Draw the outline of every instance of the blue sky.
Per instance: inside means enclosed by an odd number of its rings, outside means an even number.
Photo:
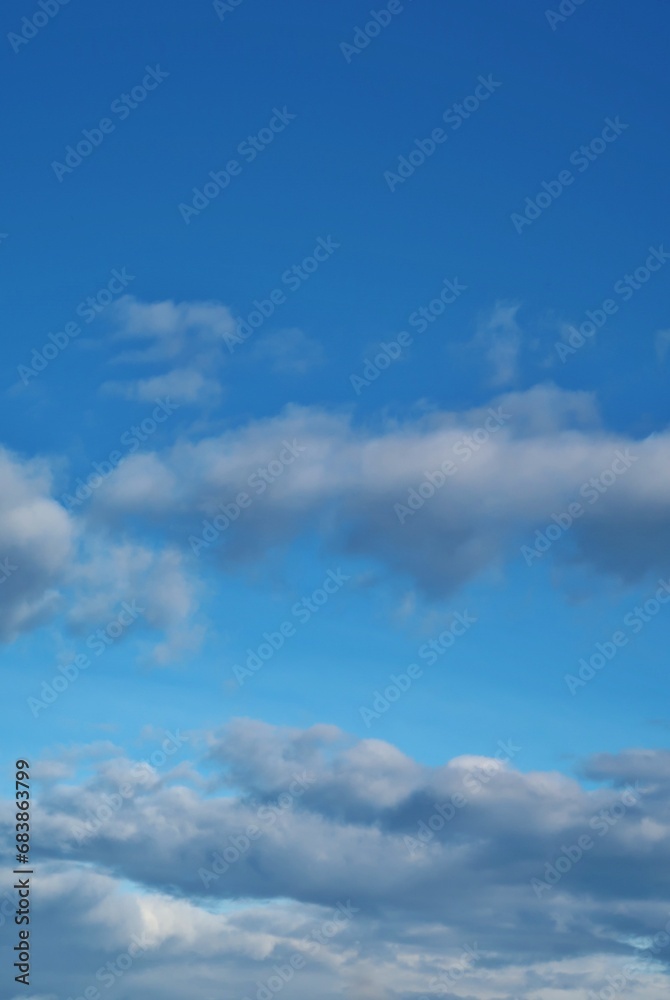
[[[45,824],[57,839],[74,816],[67,789],[80,781],[92,797],[113,780],[118,761],[142,760],[165,730],[192,733],[191,748],[162,793],[160,808],[178,809],[180,780],[204,809],[218,786],[201,784],[223,760],[236,793],[269,795],[282,781],[261,775],[264,754],[302,760],[303,746],[346,739],[342,759],[325,750],[319,767],[340,776],[365,754],[372,789],[396,767],[441,775],[448,761],[494,757],[501,740],[519,744],[509,780],[555,789],[556,809],[592,811],[588,796],[613,794],[639,758],[666,769],[665,580],[670,581],[667,276],[666,5],[657,2],[642,13],[621,2],[444,4],[414,0],[371,7],[355,2],[198,4],[84,5],[50,0],[48,21],[30,3],[3,12],[6,158],[0,248],[4,273],[0,559],[8,559],[0,620],[7,693],[3,758],[25,755],[43,767]],[[164,907],[188,905],[196,925],[203,904],[176,861],[141,882],[119,832],[78,853],[37,840],[59,896],[69,865],[95,872],[97,893],[132,890],[133,907],[161,892]],[[602,953],[573,939],[553,951],[548,936],[524,954],[491,941],[488,962],[506,967],[502,990],[543,1000],[557,983],[560,951],[574,996],[597,986]],[[395,986],[377,949],[400,946],[394,916],[410,898],[373,899],[362,910],[387,906],[385,930],[364,932],[370,951],[341,982],[356,995],[417,1000],[430,986],[409,974]],[[295,884],[241,882],[229,896],[297,907],[326,906],[329,893],[307,892]],[[621,940],[658,924],[640,902],[654,896],[641,874],[629,928],[611,927],[610,958],[622,959]],[[86,985],[54,965],[34,997],[66,996]],[[239,667],[289,622],[263,667],[240,678]],[[501,841],[525,845],[529,832],[508,834],[503,784],[497,804]],[[384,693],[415,662],[423,670],[390,705]],[[231,987],[249,995],[247,959],[236,965]],[[193,995],[213,996],[217,958]],[[592,907],[614,905],[584,876]],[[226,732],[255,748],[241,764]],[[425,644],[442,636],[448,647],[430,664]],[[478,927],[469,923],[439,945],[446,951]],[[475,975],[463,995],[496,996]],[[48,705],[43,690],[57,676],[63,691]],[[659,984],[642,981],[635,996],[654,998]],[[137,987],[130,975],[113,988],[121,998]],[[152,973],[146,988],[165,995],[166,983]],[[610,868],[633,863],[622,845]],[[95,632],[111,626],[107,645],[95,646]],[[326,995],[319,977],[298,986]],[[495,889],[516,877],[512,862]],[[265,930],[265,910],[247,916]],[[459,615],[475,621],[459,636]]]

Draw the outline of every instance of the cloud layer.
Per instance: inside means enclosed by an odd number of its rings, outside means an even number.
[[[154,608],[146,621],[158,628],[169,620],[181,637],[174,648],[184,648],[201,628],[195,621],[197,581],[206,565],[230,571],[242,563],[259,562],[298,539],[318,539],[329,557],[362,559],[432,599],[448,596],[480,574],[519,564],[534,573],[540,560],[609,575],[629,584],[670,571],[670,433],[662,432],[640,440],[602,428],[592,396],[543,385],[492,399],[491,405],[459,413],[432,411],[416,417],[361,426],[347,413],[291,407],[278,415],[211,435],[199,427],[162,450],[150,450],[151,441],[123,458],[87,502],[67,513],[52,497],[52,473],[46,461],[26,460],[3,451],[0,457],[5,534],[0,536],[0,552],[16,567],[2,585],[4,598],[0,632],[6,640],[55,614],[62,590],[70,588],[71,621],[81,620],[113,592],[119,601],[152,592]]]
[[[538,532],[549,528],[549,548],[562,536],[551,556],[629,581],[670,569],[670,517],[666,501],[670,487],[670,434],[662,433],[640,441],[601,428],[592,396],[584,393],[567,392],[549,385],[496,398],[490,406],[460,413],[432,412],[420,419],[390,422],[374,428],[355,425],[349,415],[292,407],[276,417],[252,423],[217,436],[181,441],[168,451],[137,454],[127,461],[99,492],[94,505],[102,518],[142,517],[171,530],[173,540],[198,537],[206,521],[246,491],[250,502],[212,551],[222,563],[258,557],[264,551],[310,533],[318,535],[332,552],[366,557],[385,569],[411,579],[430,597],[448,595],[481,572],[524,557],[523,546],[535,546]],[[300,448],[300,457],[275,475],[268,470],[288,440]],[[249,488],[255,473],[265,481]],[[572,503],[580,504],[580,514],[570,513]]]
[[[228,995],[246,997],[297,953],[306,960],[290,985],[295,997],[352,995],[407,1000],[425,995],[546,997],[568,987],[577,998],[607,988],[607,976],[626,974],[629,996],[659,998],[670,947],[667,906],[670,833],[670,753],[638,750],[592,757],[582,765],[594,788],[557,773],[519,771],[524,751],[505,733],[492,757],[461,756],[435,768],[425,767],[382,740],[354,740],[330,725],[303,730],[280,729],[250,720],[239,720],[214,734],[175,734],[155,744],[144,763],[129,760],[119,749],[100,765],[97,751],[47,761],[35,824],[48,904],[68,935],[90,927],[80,972],[69,974],[67,989],[83,989],[87,964],[93,973],[105,956],[124,951],[134,935],[148,935],[146,949],[127,975],[120,995],[178,996],[188,969],[195,971],[190,996],[205,999],[226,986]],[[67,973],[54,954],[54,984]],[[137,889],[121,893],[122,883]]]

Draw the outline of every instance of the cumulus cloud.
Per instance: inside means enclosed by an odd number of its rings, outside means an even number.
[[[291,406],[279,414],[215,434],[195,428],[164,449],[137,451],[116,467],[81,511],[68,514],[49,496],[51,485],[47,463],[25,463],[3,453],[0,475],[4,480],[5,554],[17,568],[4,584],[3,635],[8,638],[55,612],[59,587],[65,582],[89,587],[90,596],[75,601],[74,620],[85,608],[105,605],[104,593],[154,593],[156,628],[173,622],[173,648],[187,650],[199,641],[186,609],[195,609],[197,580],[211,563],[229,571],[264,560],[299,539],[318,537],[331,558],[362,558],[429,599],[447,597],[476,577],[516,561],[536,573],[539,559],[608,575],[628,585],[670,571],[670,432],[664,431],[639,439],[603,428],[592,395],[545,385],[496,397],[489,405],[461,412],[434,411],[402,420],[357,424],[349,413]],[[220,528],[241,492],[249,499],[228,531]],[[70,550],[75,537],[79,540],[76,559]],[[579,503],[579,516],[566,512]]]
[[[202,640],[202,626],[195,621],[198,609],[197,585],[181,550],[167,545],[154,549],[129,540],[111,539],[106,530],[75,519],[53,498],[53,472],[46,460],[25,460],[0,448],[0,640],[9,641],[63,614],[73,632],[80,633],[105,624],[117,614],[121,603],[135,601],[143,607],[143,625],[162,634],[151,655],[156,662],[164,664],[183,652],[195,650]]]
[[[147,949],[124,983],[127,994],[178,996],[187,969],[196,971],[189,995],[206,1000],[222,975],[240,997],[248,996],[294,953],[305,956],[305,967],[292,981],[290,995],[336,997],[346,993],[399,1000],[440,993],[462,998],[537,997],[544,990],[568,989],[580,996],[607,986],[607,976],[627,968],[629,996],[660,999],[670,952],[670,935],[651,952],[643,950],[666,927],[670,830],[670,763],[667,751],[633,750],[583,761],[591,786],[557,773],[520,771],[524,750],[505,736],[497,757],[465,755],[428,768],[381,740],[357,740],[331,726],[283,730],[251,720],[239,720],[220,731],[195,737],[185,751],[190,767],[163,762],[132,784],[133,762],[121,755],[94,765],[87,779],[62,781],[52,759],[44,777],[35,817],[35,848],[41,858],[42,892],[55,920],[75,937],[84,924],[90,959],[68,973],[55,955],[52,981],[65,991],[83,987],[85,972],[126,947],[132,934],[147,935]],[[307,945],[339,908],[350,912],[317,950]],[[84,840],[77,837],[84,823],[93,827]],[[118,794],[130,781],[131,793]],[[643,959],[635,973],[630,963]]]
[[[446,596],[483,571],[522,557],[522,545],[534,545],[537,531],[550,525],[575,501],[583,511],[549,556],[631,581],[670,569],[670,517],[666,501],[670,484],[670,435],[666,432],[638,440],[602,428],[592,396],[547,385],[495,398],[490,406],[459,413],[433,412],[417,420],[395,421],[370,429],[355,425],[346,414],[290,406],[277,417],[256,421],[217,436],[182,442],[162,452],[147,452],[120,466],[94,497],[93,507],[101,517],[149,517],[182,542],[199,537],[204,521],[246,489],[252,502],[210,553],[225,564],[261,557],[268,548],[317,531],[332,552],[366,557],[409,580],[430,596]],[[288,440],[302,448],[299,457],[261,485],[257,481]]]
[[[59,586],[72,553],[75,534],[72,521],[64,510],[52,497],[52,474],[46,462],[35,460],[26,461],[0,447],[0,607],[0,639],[10,639],[48,619],[59,606]]]

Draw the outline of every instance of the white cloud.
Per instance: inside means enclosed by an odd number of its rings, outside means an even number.
[[[395,1000],[435,993],[492,1000],[508,995],[534,1000],[559,989],[581,997],[607,987],[607,978],[641,957],[634,943],[648,941],[668,925],[667,905],[670,780],[670,756],[666,751],[638,750],[585,761],[591,787],[554,772],[530,772],[478,755],[461,756],[436,767],[423,766],[381,740],[355,740],[331,726],[287,730],[241,719],[205,741],[188,745],[191,768],[167,764],[110,813],[83,845],[77,846],[73,831],[114,795],[132,772],[133,762],[121,757],[99,764],[88,778],[76,784],[52,766],[35,815],[35,849],[50,858],[41,862],[42,917],[59,923],[59,947],[41,954],[48,981],[65,994],[83,989],[95,970],[126,948],[133,933],[147,937],[146,951],[123,983],[127,995],[177,998],[190,975],[189,997],[210,1000],[222,978],[233,995],[254,997],[257,986],[298,952],[310,960],[291,982],[291,996],[335,998],[345,992]],[[628,978],[627,994],[639,1000],[660,1000],[670,948],[665,946]],[[593,842],[555,883],[537,893],[531,883],[586,834]],[[312,931],[328,920],[339,903],[353,906],[352,917],[315,952],[305,947]],[[229,868],[205,887],[198,873],[234,843]],[[279,806],[294,775],[308,776],[304,792],[286,807]],[[467,800],[441,825],[430,820],[458,794]],[[79,940],[77,969],[59,959],[69,940]],[[212,766],[234,791],[213,795]],[[637,782],[637,798],[621,813],[623,789]],[[246,849],[243,841],[250,823],[261,830]],[[409,848],[421,831],[432,831],[423,847]]]
[[[120,602],[136,600],[147,608],[142,620],[146,627],[164,633],[152,656],[159,662],[166,662],[180,651],[195,650],[203,639],[202,626],[197,623],[196,583],[187,569],[183,552],[166,544],[157,550],[128,540],[111,540],[103,526],[70,516],[51,495],[54,487],[52,470],[44,459],[27,461],[0,448],[0,639],[7,641],[48,622],[61,612],[76,633],[103,625],[117,614]]]
[[[517,316],[520,306],[516,303],[497,302],[491,311],[480,318],[475,336],[469,345],[482,354],[489,369],[489,384],[499,388],[512,385],[516,382],[518,375],[518,359],[522,341],[521,329],[517,321]]]
[[[301,329],[291,328],[268,334],[256,340],[254,349],[250,356],[253,361],[269,362],[274,373],[304,375],[324,362],[323,348],[320,342],[307,336]]]
[[[116,363],[141,363],[158,362],[173,359],[195,342],[198,346],[221,344],[225,333],[233,332],[236,323],[229,309],[219,302],[186,302],[176,303],[171,300],[151,303],[144,303],[129,295],[123,297],[115,304],[112,319],[114,327],[112,341],[146,341],[146,346],[128,349],[114,358]]]
[[[59,605],[59,585],[73,551],[74,533],[73,523],[61,506],[51,497],[52,475],[47,463],[37,460],[26,461],[0,447],[0,571],[3,581],[0,585],[0,638],[11,639],[49,618]]]
[[[501,419],[494,431],[489,407],[454,414],[445,412],[372,430],[355,426],[347,415],[293,407],[276,417],[255,422],[217,436],[181,442],[172,449],[138,455],[117,469],[91,503],[100,518],[143,516],[161,520],[175,542],[201,529],[204,516],[248,487],[250,477],[274,458],[283,441],[297,441],[305,452],[258,496],[211,553],[225,564],[262,557],[269,548],[317,531],[332,551],[371,558],[391,571],[414,581],[425,594],[445,595],[480,573],[522,556],[519,551],[572,502],[580,500],[585,512],[548,557],[569,560],[628,581],[670,568],[670,519],[665,498],[670,487],[670,434],[666,432],[640,440],[603,430],[590,394],[564,391],[549,385],[496,398],[491,405]],[[407,506],[409,495],[423,484],[449,458],[457,468],[423,504],[400,520],[396,504]],[[631,456],[629,472],[612,478],[611,467],[619,452]],[[603,492],[580,493],[592,479],[605,473],[609,484]]]
[[[166,370],[126,380],[109,380],[101,385],[101,391],[137,401],[148,402],[167,394],[180,403],[208,405],[218,401],[223,391],[217,374],[224,363],[223,336],[235,330],[235,320],[228,308],[217,302],[175,302],[168,300],[162,302],[144,303],[127,294],[116,303],[110,313],[113,330],[110,336],[112,344],[133,344],[111,358],[114,365],[161,367]]]
[[[194,622],[196,576],[210,561],[230,571],[242,564],[266,560],[269,551],[318,534],[331,555],[366,558],[431,599],[448,595],[481,573],[496,571],[512,559],[523,565],[522,550],[574,502],[580,502],[584,512],[555,542],[545,560],[605,573],[627,583],[670,571],[670,433],[666,431],[639,440],[603,429],[592,396],[546,385],[496,398],[490,406],[462,412],[431,412],[418,418],[359,427],[348,414],[290,406],[282,414],[206,437],[194,430],[169,448],[130,454],[104,481],[81,512],[69,516],[49,495],[52,480],[46,462],[25,463],[2,453],[0,476],[5,517],[0,549],[18,568],[3,584],[5,599],[0,628],[7,639],[54,614],[63,585],[73,587],[72,608],[109,606],[104,594],[153,592],[156,610],[150,624],[172,630],[174,649],[190,649],[203,633]],[[246,489],[252,502],[206,552],[205,562],[194,563],[189,539],[200,537],[204,522]],[[625,474],[611,474],[617,455],[628,456]],[[454,474],[434,476],[446,460],[453,463]],[[588,485],[605,474],[608,478],[603,491]],[[83,599],[76,594],[83,585],[90,591]]]
[[[69,625],[80,633],[113,618],[122,602],[136,602],[142,609],[142,622],[149,628],[163,633],[165,637],[153,650],[152,659],[161,666],[188,652],[197,651],[204,637],[203,626],[195,621],[198,606],[195,583],[187,571],[182,553],[172,547],[157,551],[127,542],[112,544],[107,540],[92,542],[87,553],[72,569],[69,578],[76,595],[68,615]]]
[[[219,399],[222,393],[222,388],[218,380],[206,376],[195,368],[176,368],[166,373],[133,381],[107,381],[101,388],[106,394],[119,395],[126,399],[141,402],[153,402],[159,397],[169,397],[173,402],[191,404],[213,402]]]

